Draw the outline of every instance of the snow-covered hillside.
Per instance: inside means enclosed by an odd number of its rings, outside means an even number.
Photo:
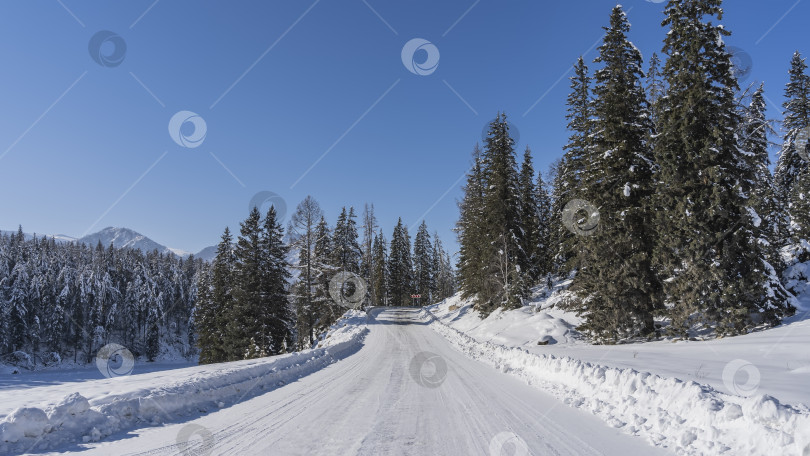
[[[575,315],[555,308],[555,297],[544,299],[539,292],[531,305],[512,311],[497,310],[484,320],[480,319],[469,302],[461,301],[457,296],[428,308],[440,321],[482,342],[489,342],[507,347],[519,347],[532,353],[564,356],[608,366],[633,369],[709,385],[720,391],[732,394],[767,394],[787,403],[810,405],[810,350],[810,319],[803,319],[810,308],[807,297],[799,301],[808,308],[799,309],[796,315],[779,327],[742,336],[702,341],[679,341],[667,340],[634,344],[612,345],[593,345],[582,339],[575,328],[581,321]],[[756,385],[745,387],[747,369],[757,378]],[[737,376],[729,371],[739,364]]]

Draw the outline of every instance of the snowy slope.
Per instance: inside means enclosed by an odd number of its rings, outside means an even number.
[[[199,258],[207,262],[211,262],[215,259],[216,255],[217,247],[215,246],[210,246],[203,249],[199,252],[195,254],[195,258]]]
[[[621,345],[592,345],[580,339],[575,329],[580,321],[575,315],[550,307],[553,301],[539,299],[530,306],[508,312],[496,311],[482,321],[468,303],[454,297],[429,309],[444,323],[482,342],[490,342],[508,347],[520,347],[533,353],[572,357],[576,359],[614,367],[628,368],[705,384],[723,392],[734,394],[768,394],[786,403],[810,405],[810,348],[810,320],[801,320],[807,311],[800,309],[796,316],[778,328],[736,337],[703,341],[661,341]],[[757,383],[746,390],[745,372],[748,368],[759,377]],[[736,376],[728,370],[735,360],[742,360],[753,367],[742,367]],[[547,335],[553,339],[549,345],[537,345]]]

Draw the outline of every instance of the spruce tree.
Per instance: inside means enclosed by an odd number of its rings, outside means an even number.
[[[575,73],[571,80],[571,91],[567,99],[567,127],[570,133],[568,142],[564,147],[565,153],[555,169],[551,195],[553,228],[550,234],[552,246],[557,246],[554,255],[554,270],[561,276],[567,276],[577,268],[577,255],[579,238],[569,231],[562,222],[563,210],[570,201],[580,198],[588,198],[581,184],[582,175],[588,167],[587,164],[591,157],[592,121],[591,78],[584,60],[580,57],[575,66]]]
[[[648,335],[654,332],[653,312],[660,307],[660,287],[652,267],[651,258],[654,245],[654,233],[652,227],[650,198],[653,191],[651,151],[647,142],[652,128],[645,93],[640,82],[643,77],[641,54],[627,38],[630,27],[625,12],[617,5],[612,11],[604,39],[595,62],[603,65],[595,74],[594,102],[593,109],[594,147],[600,152],[583,175],[582,183],[590,192],[590,203],[599,209],[600,222],[595,231],[579,240],[584,247],[581,251],[580,268],[571,286],[580,299],[576,309],[585,319],[582,329],[601,341],[615,341],[639,335]]]
[[[435,277],[433,283],[434,288],[431,294],[432,298],[432,303],[436,303],[452,296],[455,292],[455,275],[451,265],[450,256],[446,251],[438,234],[434,232],[433,257],[432,261]]]
[[[212,297],[211,291],[212,287],[210,270],[206,268],[199,274],[197,287],[198,291],[194,313],[196,334],[196,341],[199,352],[199,364],[209,364],[217,361],[215,353],[218,347],[221,349],[221,339],[219,336],[219,329],[217,318],[218,309]]]
[[[647,74],[646,97],[650,107],[650,116],[654,129],[660,116],[660,111],[658,102],[665,93],[664,79],[661,73],[661,63],[658,54],[654,52],[650,58],[649,67]]]
[[[538,232],[537,233],[534,256],[534,267],[537,272],[537,279],[549,275],[552,269],[553,251],[551,236],[554,225],[552,218],[552,201],[542,174],[538,172],[534,192],[537,209]]]
[[[345,206],[338,218],[334,231],[332,256],[333,254],[333,264],[337,266],[340,270],[355,273],[360,273],[360,260],[362,255],[362,251],[358,242],[358,235],[356,221],[356,215],[352,206],[347,214]]]
[[[433,247],[428,229],[425,221],[423,220],[420,225],[414,240],[413,256],[414,272],[414,287],[416,294],[420,294],[423,303],[427,303],[431,302],[431,292],[433,289],[434,274],[433,267]]]
[[[482,156],[482,168],[485,187],[483,202],[482,236],[483,255],[484,283],[477,296],[476,308],[484,317],[499,307],[512,308],[520,307],[524,298],[528,293],[528,286],[524,279],[521,265],[528,263],[526,252],[522,248],[525,240],[521,222],[519,181],[513,140],[510,134],[506,115],[499,113],[490,125],[485,147]]]
[[[768,261],[780,275],[784,268],[779,253],[779,248],[785,244],[787,232],[780,232],[779,228],[783,226],[779,221],[782,216],[782,209],[775,193],[773,176],[770,171],[769,144],[768,135],[774,132],[770,122],[766,119],[766,105],[764,95],[764,84],[761,84],[751,97],[751,101],[743,112],[744,117],[741,125],[740,142],[741,149],[751,154],[755,168],[755,184],[750,197],[750,204],[757,216],[755,227],[755,231]]]
[[[199,328],[200,328],[199,347],[201,351],[200,358],[201,362],[209,363],[222,362],[230,359],[230,348],[226,344],[226,325],[232,319],[233,305],[233,291],[235,275],[235,262],[233,240],[230,230],[226,227],[217,248],[217,253],[211,268],[211,276],[210,307],[201,309]]]
[[[146,349],[145,354],[148,361],[151,362],[155,361],[160,351],[160,347],[159,336],[160,338],[157,311],[150,313],[147,336],[146,337]]]
[[[270,355],[284,353],[290,350],[295,340],[295,314],[290,302],[288,294],[288,283],[291,276],[287,259],[289,248],[284,242],[284,229],[278,221],[275,208],[271,206],[263,221],[260,240],[260,245],[262,261],[260,270],[261,276],[261,295],[263,300],[258,317],[260,330],[256,337],[261,334],[260,342],[261,352]]]
[[[411,305],[411,300],[410,296],[413,290],[413,268],[411,256],[410,238],[407,231],[407,227],[403,225],[400,217],[394,229],[390,247],[390,252],[388,264],[389,289],[388,292],[390,301],[392,306],[406,306]]]
[[[321,218],[316,228],[314,253],[315,277],[316,289],[314,293],[314,303],[315,315],[314,330],[316,334],[321,333],[327,329],[339,318],[343,311],[334,301],[329,294],[329,283],[333,276],[339,271],[339,267],[334,264],[332,233],[324,217]]]
[[[794,245],[792,249],[797,257],[810,258],[810,251],[801,244],[801,239],[810,239],[810,226],[807,222],[807,214],[802,212],[807,204],[803,198],[810,193],[810,187],[807,187],[808,161],[810,150],[800,154],[796,143],[801,133],[810,134],[810,76],[807,72],[807,64],[797,51],[792,57],[789,73],[789,80],[785,90],[784,115],[783,127],[784,133],[782,147],[775,171],[774,186],[780,212],[787,215],[777,219],[777,224],[781,233],[788,233]]]
[[[750,328],[758,321],[773,323],[790,309],[789,303],[775,302],[780,298],[768,284],[763,252],[757,242],[754,223],[747,198],[755,184],[755,167],[750,156],[739,150],[736,136],[740,120],[734,98],[739,87],[732,70],[731,57],[722,39],[730,34],[723,26],[713,23],[712,18],[722,19],[721,0],[684,1],[670,0],[665,10],[664,26],[670,27],[663,50],[668,56],[665,67],[667,93],[661,100],[661,114],[655,147],[655,158],[660,170],[655,200],[658,234],[657,258],[660,263],[673,334],[685,336],[695,327],[714,328],[719,335],[738,334]]]
[[[257,207],[253,207],[249,215],[240,225],[240,234],[237,241],[234,253],[235,259],[233,295],[234,299],[232,315],[227,324],[225,337],[230,360],[247,359],[265,355],[263,341],[258,342],[252,337],[263,332],[261,316],[264,311],[263,280],[263,267],[264,257],[261,240],[261,216]]]
[[[521,271],[525,274],[530,283],[535,283],[542,272],[540,266],[542,253],[541,248],[541,224],[537,196],[537,188],[534,181],[534,171],[530,148],[526,146],[518,178],[520,214],[521,243],[520,247],[523,253],[519,258]]]
[[[386,240],[381,229],[375,236],[373,241],[372,254],[373,258],[372,280],[371,284],[373,300],[373,305],[380,306],[384,306],[388,305],[388,272],[387,268],[388,260]]]
[[[456,231],[460,248],[459,253],[458,272],[462,298],[467,299],[473,297],[482,290],[482,285],[485,281],[484,258],[485,244],[487,240],[484,235],[482,224],[484,207],[484,191],[485,185],[483,176],[481,150],[476,143],[472,156],[472,166],[466,178],[466,183],[463,189],[464,195],[462,200],[458,203],[459,213],[459,219],[456,224]]]
[[[784,132],[782,149],[776,166],[774,179],[777,197],[782,201],[787,201],[797,179],[808,166],[807,160],[800,156],[794,142],[801,131],[810,128],[810,75],[808,75],[806,62],[799,52],[795,52],[791,60],[789,72],[789,81],[786,86],[784,94],[786,100],[783,104],[783,126]]]

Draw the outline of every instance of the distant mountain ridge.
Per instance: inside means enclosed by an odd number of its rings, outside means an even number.
[[[128,228],[114,227],[107,227],[98,232],[87,235],[80,238],[76,238],[64,235],[46,235],[36,234],[37,237],[42,237],[53,238],[58,242],[77,242],[91,246],[94,246],[100,242],[106,247],[111,244],[117,248],[131,248],[138,249],[144,252],[149,252],[156,250],[165,254],[172,254],[182,258],[188,257],[192,253],[177,249],[168,247],[153,240],[148,237]],[[201,258],[206,261],[211,261],[215,258],[216,252],[216,246],[209,246],[194,254],[195,258]],[[27,239],[31,239],[34,235],[28,233],[24,233]],[[0,231],[3,234],[10,234],[15,233],[15,231]]]

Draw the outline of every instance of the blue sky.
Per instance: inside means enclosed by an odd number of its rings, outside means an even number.
[[[19,223],[30,232],[79,236],[109,226],[127,226],[171,247],[194,251],[215,243],[226,225],[235,230],[257,192],[272,191],[287,201],[288,213],[309,193],[320,202],[332,224],[343,205],[373,204],[388,238],[398,216],[411,226],[423,217],[454,251],[458,199],[472,149],[487,122],[502,109],[520,132],[519,150],[530,144],[537,169],[544,169],[561,154],[566,138],[564,111],[572,62],[582,53],[591,62],[614,1],[535,1],[451,0],[437,1],[327,0],[222,2],[177,0],[111,2],[67,0],[18,1],[0,4],[0,52],[4,64],[0,86],[0,229],[14,229]],[[726,2],[724,23],[734,34],[725,41],[751,56],[752,70],[746,82],[765,81],[771,117],[778,118],[790,56],[796,49],[810,56],[806,25],[810,1],[783,0]],[[660,27],[664,3],[641,0],[623,2],[633,27],[630,37],[647,58],[660,49],[665,30]],[[176,143],[168,131],[169,120],[179,111],[195,112],[206,123],[206,137],[192,149]],[[427,40],[439,50],[438,66],[416,75],[403,64],[401,50],[413,38]],[[103,30],[114,32],[126,46],[123,61],[104,66],[94,61],[88,49],[92,37]],[[108,40],[99,53],[108,56],[116,47]],[[179,134],[189,136],[194,130],[186,123]],[[415,52],[417,64],[427,56],[423,50]]]

